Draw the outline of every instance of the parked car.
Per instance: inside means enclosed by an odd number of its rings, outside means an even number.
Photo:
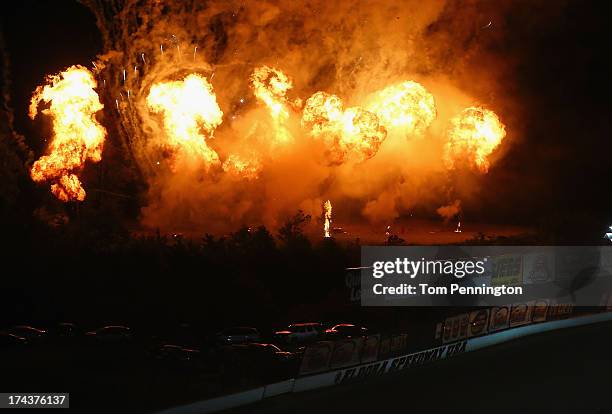
[[[155,354],[155,358],[161,360],[188,361],[190,361],[200,356],[200,351],[196,349],[184,347],[179,345],[171,344],[165,344],[160,346]]]
[[[242,378],[242,379],[269,382],[275,382],[285,378],[288,378],[296,372],[298,361],[291,352],[282,351],[277,345],[266,343],[245,343],[224,347],[219,359],[224,365],[224,370],[229,377]]]
[[[326,338],[331,339],[336,339],[358,337],[366,336],[368,332],[367,328],[359,326],[352,324],[338,324],[327,330],[326,329],[325,334]]]
[[[46,337],[47,331],[43,329],[36,328],[28,325],[19,325],[12,328],[9,333],[16,335],[25,339],[30,343],[37,342],[42,340]]]
[[[293,358],[294,356],[293,352],[284,351],[276,345],[268,343],[250,343],[246,345],[251,348],[257,352],[267,354],[274,357],[277,361],[287,361]]]
[[[54,327],[52,331],[55,336],[60,337],[71,337],[79,334],[79,330],[74,323],[65,322],[61,322]]]
[[[256,342],[260,340],[260,336],[259,332],[256,328],[248,327],[233,327],[231,328],[227,328],[221,331],[215,335],[215,339],[217,343],[222,345],[235,344],[249,342]]]
[[[92,338],[102,342],[120,342],[130,340],[132,337],[132,332],[130,328],[126,326],[120,325],[109,325],[100,328],[96,330],[87,332],[85,335]]]
[[[321,335],[323,328],[320,323],[301,323],[289,325],[287,329],[285,330],[275,332],[275,337],[278,341],[286,343],[301,343],[311,341],[318,339]]]
[[[25,338],[12,333],[6,332],[0,332],[0,348],[8,348],[28,345],[29,342]]]

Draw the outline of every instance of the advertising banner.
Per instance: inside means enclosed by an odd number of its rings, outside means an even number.
[[[334,346],[334,342],[330,341],[323,341],[306,347],[300,368],[299,375],[305,375],[322,372],[328,369]]]
[[[488,333],[489,309],[479,309],[481,310],[472,311],[469,315],[468,337],[473,337],[482,335]]]
[[[330,362],[330,369],[342,368],[359,364],[359,361],[361,350],[363,343],[363,338],[353,338],[349,339],[343,339],[335,341],[335,343]]]
[[[408,338],[407,334],[401,334],[399,335],[394,335],[390,336],[382,337],[380,341],[379,358],[382,359],[388,358],[402,353],[407,347],[407,342]]]
[[[542,322],[546,321],[548,308],[549,304],[549,299],[543,299],[541,300],[536,300],[534,303],[532,315],[532,322]]]
[[[468,332],[469,318],[469,314],[465,313],[457,316],[447,318],[444,323],[444,332],[443,341],[444,343],[453,342],[467,337]]]
[[[441,341],[443,337],[443,331],[444,323],[442,322],[438,322],[436,325],[435,331],[434,338],[436,341]],[[606,299],[607,301],[607,296]]]
[[[507,254],[498,256],[491,257],[491,283],[493,286],[512,285],[519,285],[523,283],[523,255],[519,254]]]
[[[573,314],[574,309],[574,305],[568,301],[564,303],[560,303],[550,304],[548,308],[547,316],[547,320],[552,320],[565,319],[569,317]]]
[[[555,271],[555,256],[554,251],[551,247],[550,251],[540,251],[537,253],[531,253],[525,254],[523,261],[523,280],[524,284],[541,284],[550,282],[554,279]]]
[[[407,349],[408,343],[408,334],[400,334],[398,335],[391,336],[390,351],[391,356],[397,355],[403,353]]]
[[[509,324],[511,308],[510,306],[502,306],[498,307],[495,307],[491,309],[489,328],[489,332],[493,332],[508,328]]]
[[[509,323],[509,327],[514,327],[524,325],[531,323],[534,302],[530,301],[531,302],[517,303],[513,304],[511,307]]]
[[[380,342],[380,335],[371,335],[373,336],[368,336],[364,339],[362,349],[361,348],[360,361],[362,363],[367,363],[375,361],[378,359],[378,354]]]

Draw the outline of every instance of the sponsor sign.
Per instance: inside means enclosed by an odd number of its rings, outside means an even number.
[[[492,307],[490,315],[489,332],[492,332],[504,329],[509,327],[509,323],[511,310],[511,306],[503,306],[499,307]]]
[[[347,270],[345,278],[345,285],[349,291],[349,297],[352,302],[357,302],[361,300],[361,268],[352,268]]]
[[[400,354],[406,350],[408,346],[408,334],[401,334],[399,335],[395,335],[391,337],[391,342],[390,347],[391,355],[396,355]]]
[[[389,337],[384,337],[380,340],[379,355],[381,359],[383,359],[387,358],[390,354],[390,348],[391,338]]]
[[[482,309],[473,311],[469,314],[468,337],[473,337],[482,335],[488,333],[489,309]]]
[[[555,256],[552,249],[549,251],[539,251],[538,253],[526,254],[523,259],[523,280],[524,284],[540,284],[549,282],[554,279],[555,265]]]
[[[491,282],[492,286],[511,285],[520,285],[523,281],[523,254],[506,254],[508,255],[503,255],[491,257]]]
[[[400,354],[406,350],[407,346],[407,341],[408,337],[407,334],[402,334],[398,335],[394,335],[389,337],[382,338],[381,342],[379,354],[380,358],[386,358]]]
[[[444,323],[444,332],[443,341],[444,343],[453,342],[467,337],[468,331],[469,320],[469,316],[467,313],[456,316],[447,318]]]
[[[533,309],[532,314],[532,322],[542,322],[546,321],[549,302],[547,299],[545,299],[534,301]]]
[[[330,341],[324,341],[308,346],[305,351],[300,368],[299,375],[305,375],[326,371],[328,369],[334,346],[334,342]]]
[[[335,383],[340,384],[360,380],[371,377],[380,376],[389,373],[403,370],[430,362],[445,359],[449,357],[466,352],[467,340],[462,341],[406,355],[352,368],[341,370],[336,373]]]
[[[374,335],[372,336],[368,336],[364,339],[362,349],[361,348],[360,361],[362,363],[367,363],[375,361],[378,359],[378,355],[380,340],[380,335]]]
[[[554,320],[563,319],[567,318],[571,316],[574,310],[574,305],[571,303],[558,303],[549,305],[547,315],[547,320]]]
[[[517,303],[512,305],[510,313],[509,324],[510,327],[514,327],[524,325],[531,323],[534,302],[530,301],[531,302]]]
[[[437,341],[442,340],[443,336],[443,328],[444,324],[442,322],[438,322],[436,325],[435,333],[434,338]]]
[[[363,343],[363,338],[355,338],[353,339],[343,339],[335,341],[335,343],[330,363],[330,369],[335,369],[359,364],[360,353]]]

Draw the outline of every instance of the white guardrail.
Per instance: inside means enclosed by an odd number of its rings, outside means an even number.
[[[266,398],[288,393],[305,391],[363,379],[401,370],[425,363],[448,358],[452,356],[492,346],[533,334],[612,320],[612,312],[605,312],[596,314],[517,327],[479,337],[472,338],[405,355],[327,372],[283,381],[241,392],[170,408],[158,412],[157,414],[202,414],[216,412],[254,403]]]

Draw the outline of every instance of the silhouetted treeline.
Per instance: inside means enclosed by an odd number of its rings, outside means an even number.
[[[230,324],[268,323],[275,324],[320,317],[327,312],[335,312],[350,305],[344,283],[345,267],[359,263],[359,247],[354,245],[340,246],[332,238],[312,243],[303,235],[302,227],[310,218],[301,212],[290,218],[274,236],[266,227],[242,228],[222,238],[208,234],[199,239],[188,239],[181,236],[155,234],[133,236],[122,227],[121,220],[112,215],[79,213],[72,210],[70,219],[45,216],[50,225],[31,218],[27,227],[18,225],[11,228],[12,242],[3,249],[18,267],[5,272],[2,293],[4,323],[24,322],[28,319],[46,321],[62,320],[112,322],[137,322],[144,325],[187,321],[220,327]]]

